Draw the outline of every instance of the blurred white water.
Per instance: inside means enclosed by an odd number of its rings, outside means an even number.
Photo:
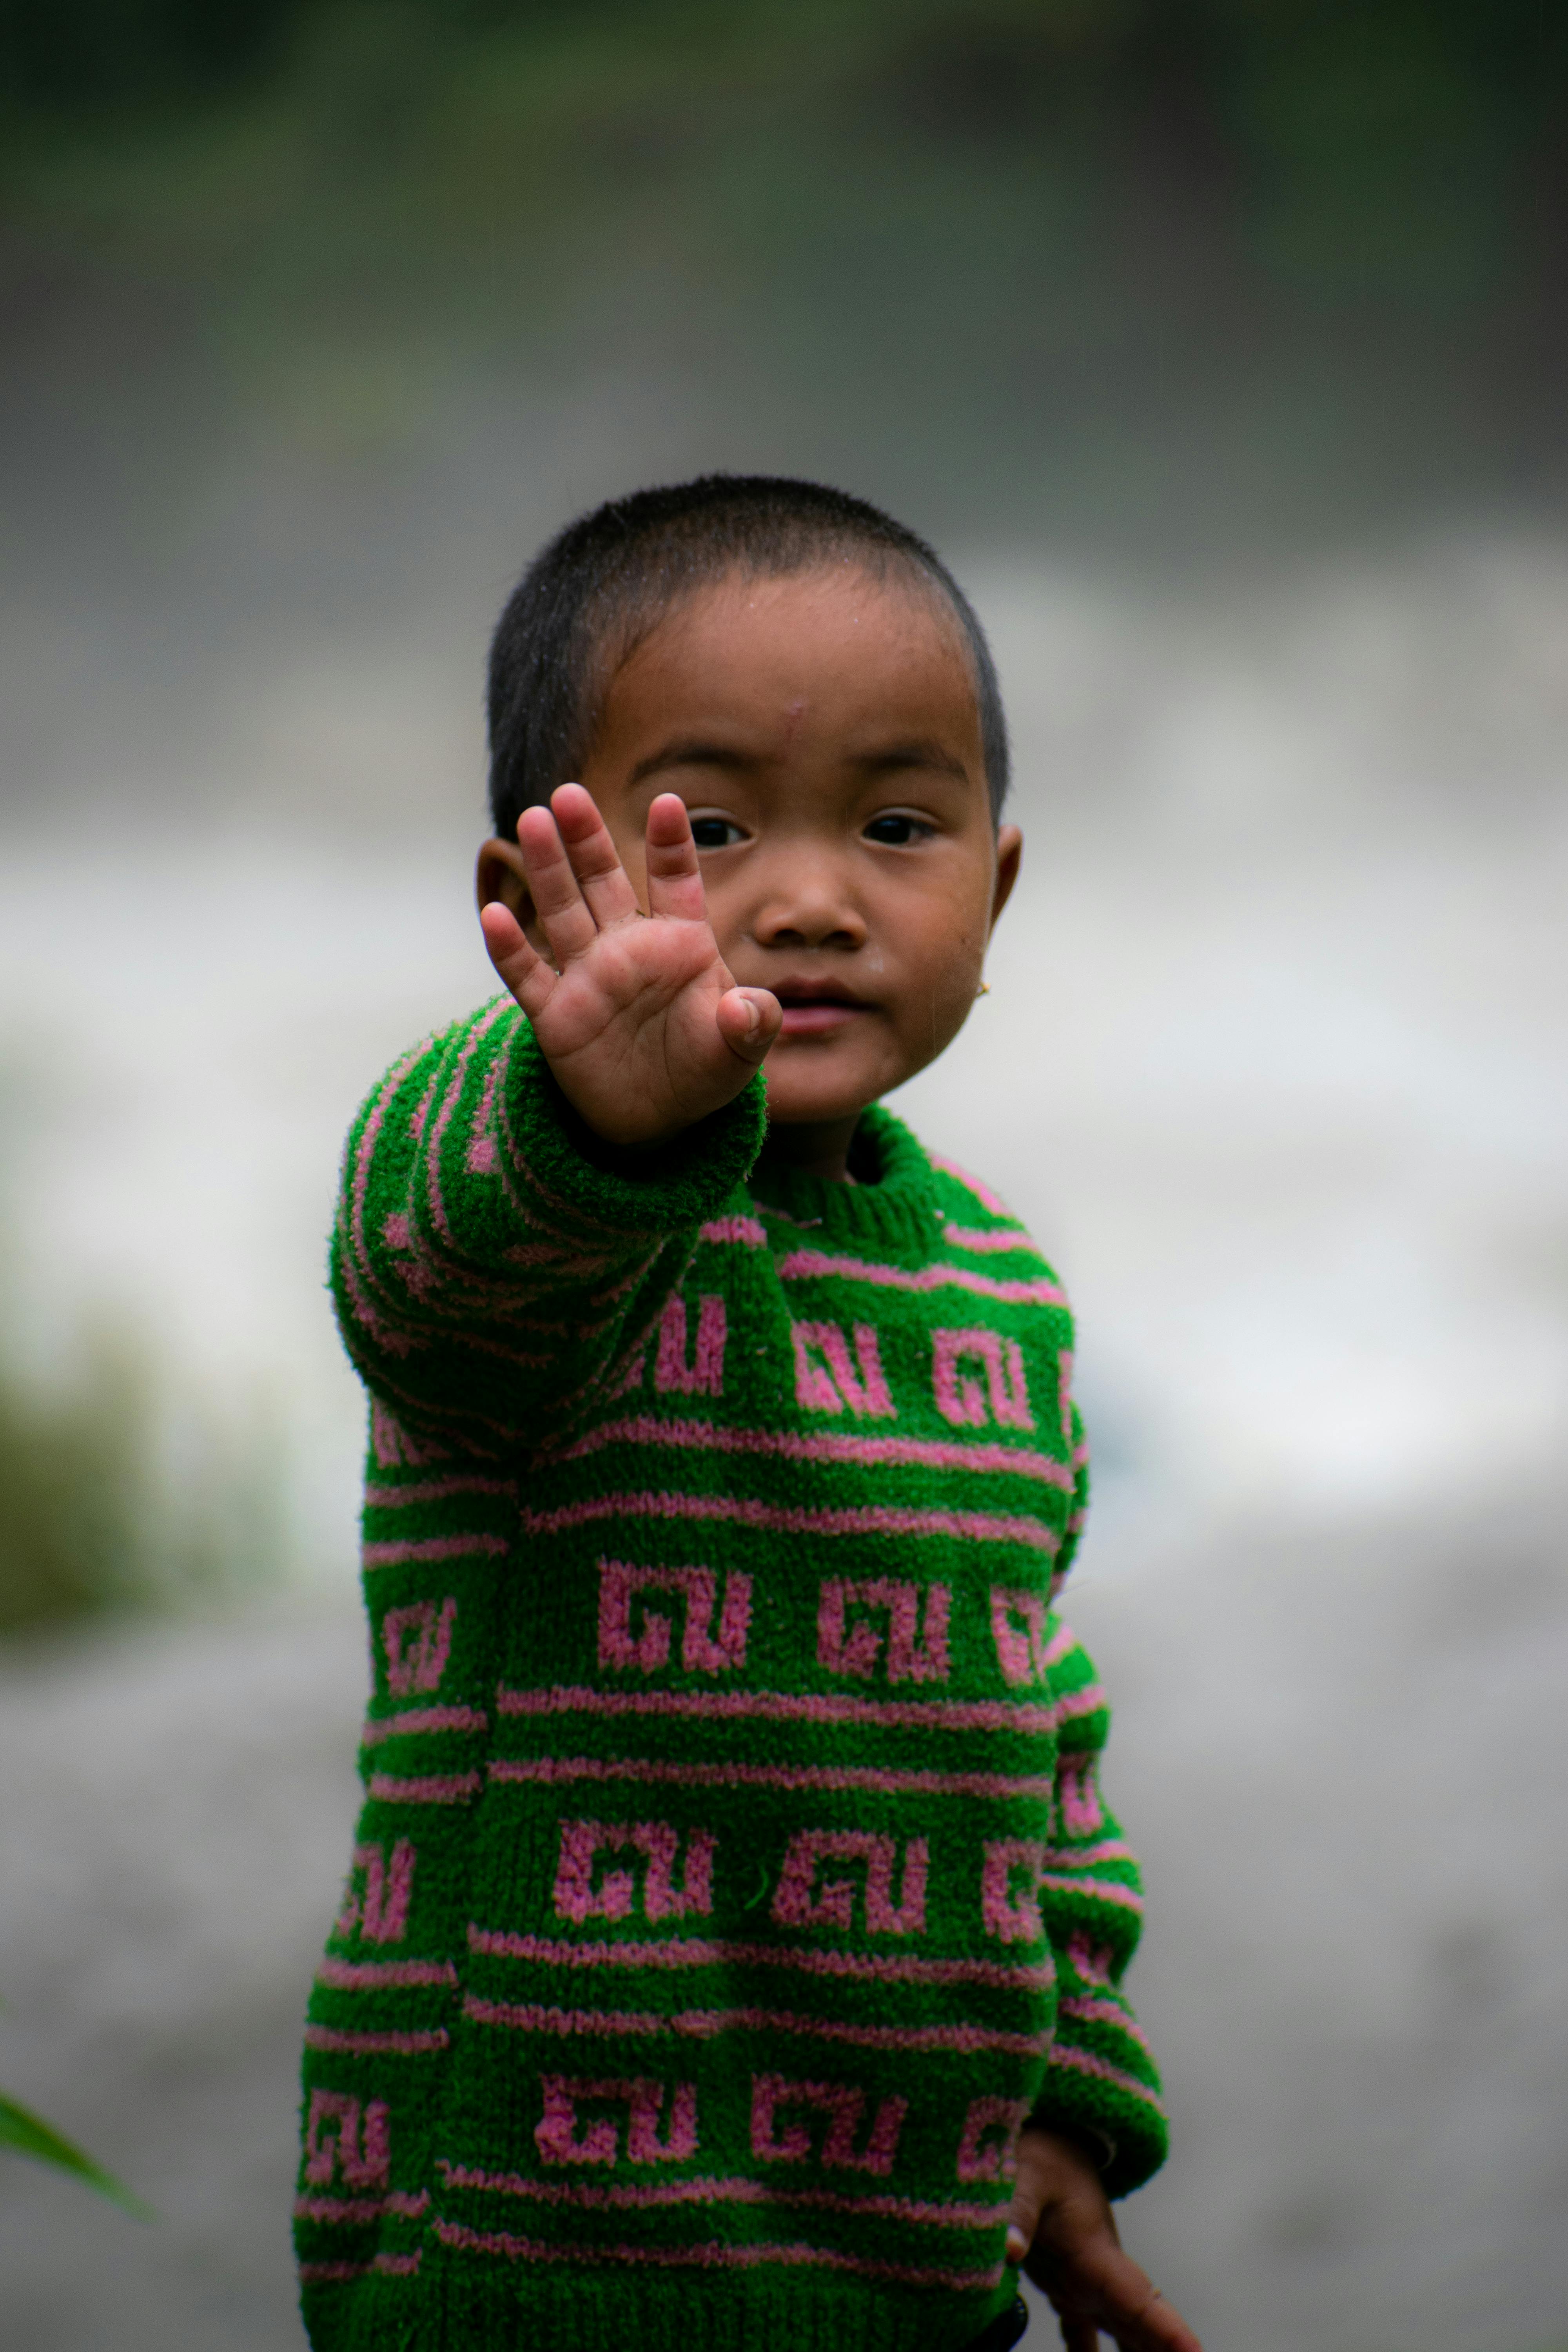
[[[1564,1864],[1556,1834],[1568,1607],[1559,1532],[1568,1389],[1563,752],[1568,741],[1568,549],[1480,537],[1199,595],[1011,567],[963,566],[995,638],[1015,725],[1026,866],[966,1036],[898,1106],[1025,1212],[1074,1292],[1100,1492],[1071,1611],[1120,1701],[1113,1793],[1150,1864],[1152,1922],[1137,1983],[1172,2084],[1178,2158],[1127,2214],[1131,2240],[1218,2352],[1540,2352],[1568,2336]],[[26,2315],[25,2352],[295,2344],[285,2244],[294,2027],[347,1835],[361,1664],[352,1593],[359,1407],[321,1291],[322,1245],[341,1135],[358,1097],[395,1050],[486,992],[467,876],[479,794],[425,783],[479,762],[462,693],[414,646],[358,660],[334,700],[330,645],[312,676],[258,677],[213,797],[247,818],[13,830],[0,866],[0,1066],[13,1076],[15,1344],[42,1363],[111,1305],[151,1336],[177,1398],[256,1423],[286,1478],[294,1597],[230,1624],[111,1638],[5,1666],[0,1720],[0,2075],[95,2144],[168,2218],[143,2234],[55,2182],[0,2174],[0,2275]]]

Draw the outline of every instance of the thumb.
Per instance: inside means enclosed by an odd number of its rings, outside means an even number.
[[[1005,2252],[1007,2264],[1021,2267],[1032,2248],[1046,2200],[1046,2182],[1037,2168],[1022,2162],[1018,2165],[1009,2212]]]
[[[782,1025],[782,1007],[771,992],[759,988],[731,988],[720,999],[716,1011],[718,1026],[726,1045],[741,1060],[759,1065],[776,1041]]]

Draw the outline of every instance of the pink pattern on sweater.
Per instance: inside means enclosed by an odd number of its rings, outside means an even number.
[[[354,2032],[308,2023],[303,2033],[306,2045],[314,2049],[356,2054],[430,2054],[447,2048],[450,2037],[446,2028],[419,2031]]]
[[[854,2144],[867,2104],[867,2095],[860,2086],[790,2081],[775,2074],[752,2076],[751,2146],[752,2155],[763,2162],[800,2162],[810,2158],[812,2136],[805,2123],[791,2122],[779,2134],[775,2120],[780,2110],[806,2108],[826,2115],[831,2120],[819,2159],[825,2168],[858,2170],[885,2178],[892,2169],[908,2101],[894,2095],[881,2101],[864,2150],[857,2152]]]
[[[646,1491],[596,1496],[550,1510],[518,1509],[518,1528],[530,1536],[547,1536],[606,1518],[638,1517],[726,1521],[809,1536],[927,1536],[1014,1543],[1050,1554],[1059,1547],[1057,1533],[1031,1517],[875,1507],[815,1509],[773,1506],[751,1497]],[[414,1548],[397,1557],[415,1556]]]
[[[818,2210],[966,2230],[994,2227],[1005,2217],[1005,2203],[925,2200],[886,2193],[857,2195],[819,2188],[785,2188],[773,2179],[699,2177],[668,2181],[616,2182],[542,2179],[514,2173],[500,2174],[437,2158],[437,2165],[447,2187],[508,2196],[542,2204],[596,2210],[640,2210],[727,2203]]]
[[[358,1927],[365,1941],[385,1943],[404,1940],[416,1857],[413,1844],[401,1839],[394,1846],[389,1872],[383,1843],[362,1844],[354,1849],[349,1892],[333,1932],[347,1938]],[[363,1872],[364,1879],[363,1898],[353,1884]]]
[[[961,1329],[940,1328],[932,1331],[933,1397],[939,1412],[952,1426],[984,1426],[987,1420],[987,1395],[991,1413],[1000,1424],[1031,1432],[1036,1425],[1029,1407],[1021,1348],[1017,1342],[983,1327]],[[967,1360],[984,1365],[987,1385],[984,1392],[977,1380],[959,1368]]]
[[[965,2184],[984,2179],[1012,2179],[1015,2176],[1016,2142],[1029,2114],[1029,2104],[989,2095],[973,2101],[968,2109],[955,2160],[956,2179]]]
[[[401,1697],[437,1690],[448,1662],[458,1603],[455,1596],[447,1595],[438,1605],[430,1599],[385,1612],[381,1622],[382,1643],[386,1662],[388,1689],[393,1696]]]
[[[1066,1305],[1065,1295],[1055,1283],[1043,1277],[1029,1281],[997,1279],[966,1267],[938,1263],[912,1270],[893,1265],[831,1255],[814,1249],[800,1249],[778,1262],[780,1280],[838,1277],[922,1294],[951,1286],[979,1296],[1016,1304]]]
[[[1004,1942],[1037,1942],[1045,1932],[1037,1895],[1048,1864],[1047,1848],[1038,1842],[1011,1840],[986,1843],[983,1851],[982,1912],[985,1931]],[[1020,1871],[1027,1874],[1027,1886],[1015,1891],[1014,1874]]]
[[[359,2097],[318,2088],[312,2091],[307,2123],[304,2177],[313,2187],[329,2185],[339,2171],[349,2188],[385,2188],[390,2166],[390,2136],[388,2108],[384,2102],[372,2101],[363,2108]]]
[[[660,1392],[722,1394],[727,1325],[724,1299],[717,1295],[705,1295],[700,1299],[694,1360],[688,1362],[688,1315],[684,1300],[677,1294],[668,1298],[661,1315],[654,1384]]]
[[[620,2155],[620,2117],[613,2115],[598,2116],[578,2138],[578,2104],[620,2107],[626,2109],[626,2156],[634,2164],[685,2161],[699,2151],[695,2084],[674,2085],[667,2136],[661,2142],[658,2127],[667,2085],[658,2079],[646,2077],[592,2080],[547,2074],[541,2077],[543,2113],[533,2137],[546,2165],[580,2164],[616,2166]]]
[[[1096,1753],[1089,1750],[1066,1752],[1060,1758],[1058,1767],[1058,1803],[1062,1829],[1069,1838],[1090,1837],[1103,1823],[1104,1814],[1098,1787]]]
[[[492,1781],[560,1785],[621,1780],[664,1785],[700,1787],[757,1787],[807,1790],[868,1790],[881,1794],[952,1795],[1008,1801],[1023,1799],[1049,1803],[1055,1783],[1045,1776],[972,1773],[942,1774],[925,1769],[852,1766],[770,1766],[736,1761],[684,1763],[647,1758],[591,1757],[493,1758],[485,1768]],[[1112,1858],[1110,1849],[1097,1849],[1077,1859]],[[1124,1858],[1123,1849],[1118,1848],[1114,1858]]]
[[[991,1213],[1016,1225],[1016,1222],[1010,1208],[993,1190],[962,1166],[949,1158],[931,1152],[928,1156],[931,1167],[952,1178],[968,1191]]]
[[[458,1980],[456,1967],[450,1960],[419,1959],[367,1962],[344,1960],[329,1953],[317,1966],[317,1981],[338,1990],[365,1991],[427,1986],[456,1987]]]
[[[766,1248],[768,1239],[765,1228],[757,1219],[743,1215],[731,1215],[704,1223],[699,1229],[699,1241],[715,1244],[731,1244],[758,1248]]]
[[[1053,1456],[1018,1446],[887,1436],[851,1435],[836,1432],[748,1429],[643,1414],[595,1427],[551,1459],[576,1460],[617,1444],[778,1456],[788,1459],[852,1464],[873,1467],[910,1465],[985,1475],[1016,1475],[1065,1490],[1072,1489],[1071,1469]],[[395,1490],[386,1490],[383,1499],[395,1499]]]
[[[635,1637],[632,1631],[633,1597],[651,1591],[679,1593],[685,1602],[680,1663],[687,1671],[714,1674],[738,1669],[745,1665],[752,1579],[739,1570],[726,1576],[723,1604],[715,1638],[713,1625],[718,1584],[714,1571],[707,1567],[641,1568],[601,1558],[597,1637],[598,1662],[602,1667],[655,1673],[668,1664],[671,1632],[669,1616],[644,1608],[642,1633]]]
[[[868,1678],[874,1675],[884,1645],[882,1630],[865,1617],[847,1631],[847,1611],[853,1607],[888,1614],[886,1670],[889,1683],[945,1681],[951,1673],[947,1638],[952,1588],[938,1582],[925,1587],[923,1641],[917,1637],[921,1587],[911,1580],[881,1578],[864,1581],[826,1579],[819,1591],[817,1663],[829,1672]]]
[[[406,1708],[384,1717],[367,1718],[362,1729],[361,1738],[363,1746],[375,1746],[394,1738],[448,1733],[480,1734],[488,1728],[488,1719],[482,1712],[461,1705],[442,1706]]]
[[[474,1952],[558,1968],[718,1968],[752,1965],[866,1981],[941,1984],[973,1983],[1038,1993],[1055,1983],[1050,1960],[1013,1966],[970,1958],[928,1959],[903,1954],[869,1955],[836,1948],[784,1948],[777,1945],[712,1938],[629,1939],[580,1944],[507,1930],[489,1930],[470,1924],[467,1940]]]
[[[367,1571],[391,1565],[440,1561],[473,1556],[503,1557],[510,1548],[509,1538],[497,1533],[476,1531],[436,1538],[399,1541],[365,1541],[362,1547],[362,1565]]]
[[[898,1417],[881,1366],[879,1336],[874,1326],[858,1322],[854,1328],[855,1362],[851,1362],[848,1344],[840,1325],[829,1322],[804,1322],[792,1325],[796,1400],[807,1409],[837,1414],[847,1408],[856,1417],[885,1419]],[[814,1349],[825,1360],[820,1365],[811,1359]]]
[[[690,1913],[708,1914],[712,1909],[711,1879],[716,1837],[699,1829],[688,1832],[683,1887],[677,1889],[671,1881],[679,1844],[679,1832],[668,1822],[609,1823],[582,1820],[563,1822],[552,1900],[557,1914],[581,1923],[592,1916],[620,1918],[632,1915],[637,1885],[631,1870],[611,1870],[595,1885],[594,1870],[598,1853],[632,1848],[646,1858],[643,1895],[643,1915],[653,1922]]]
[[[1160,2104],[1158,2094],[1145,2083],[1095,2053],[1062,2040],[1059,2035],[1053,2045],[1048,2063],[1050,2067],[1060,2067],[1100,2080],[1158,2110]]]
[[[852,1724],[963,1733],[979,1730],[1037,1737],[1054,1737],[1059,1719],[1057,1706],[998,1701],[871,1701],[836,1693],[802,1695],[773,1692],[607,1692],[579,1686],[562,1686],[536,1691],[517,1691],[500,1685],[497,1693],[498,1713],[531,1717],[578,1713],[591,1717],[670,1716],[719,1720],[746,1719]]]
[[[979,1254],[1026,1252],[1037,1257],[1038,1253],[1028,1233],[1020,1227],[1005,1229],[963,1227],[948,1223],[942,1225],[942,1236],[951,1244]]]
[[[479,2023],[531,2033],[601,2038],[618,2034],[644,2039],[668,2034],[708,2040],[730,2032],[776,2032],[832,2042],[910,2053],[998,2051],[1029,2059],[1045,2055],[1051,2046],[1051,2033],[1021,2033],[961,2021],[924,2026],[886,2026],[808,2016],[757,2007],[687,2011],[670,2013],[503,2003],[465,1994],[462,2013]]]
[[[899,1853],[894,1837],[868,1832],[796,1831],[792,1836],[772,1906],[772,1916],[779,1924],[798,1927],[833,1925],[847,1930],[853,1928],[857,1887],[850,1878],[829,1879],[817,1890],[817,1875],[822,1861],[856,1861],[865,1864],[864,1916],[867,1932],[911,1936],[924,1933],[929,1848],[925,1839],[910,1839],[905,1843],[900,1901],[892,1900],[892,1879]]]
[[[437,2217],[432,2226],[438,2242],[454,2250],[495,2255],[531,2264],[558,2261],[584,2265],[620,2265],[658,2269],[742,2270],[768,2266],[823,2268],[921,2287],[979,2293],[993,2290],[1000,2284],[1005,2270],[1001,2261],[980,2268],[940,2268],[894,2263],[800,2243],[728,2243],[717,2241],[672,2246],[550,2242],[498,2231],[483,2231]]]

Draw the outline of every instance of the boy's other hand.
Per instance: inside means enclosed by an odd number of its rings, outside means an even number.
[[[594,800],[581,785],[568,782],[554,792],[549,808],[531,807],[519,820],[518,839],[532,904],[550,959],[536,951],[512,911],[497,900],[482,907],[480,919],[490,958],[503,983],[527,1014],[563,1091],[589,1126],[606,1141],[626,1146],[656,1145],[716,1111],[741,1092],[779,1034],[782,1012],[771,992],[737,988],[713,939],[686,805],[672,793],[654,798],[646,821],[648,910],[645,916]]]
[[[1196,2336],[1121,2246],[1114,2218],[1094,2164],[1076,2141],[1034,2126],[1020,2135],[1006,2259],[1021,2265],[1048,2298],[1058,2318],[1066,2352],[1095,2352],[1102,2331],[1125,2352],[1202,2352]]]

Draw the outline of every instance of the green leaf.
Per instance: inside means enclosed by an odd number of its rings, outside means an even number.
[[[152,2210],[103,2168],[40,2117],[0,2092],[0,2148],[7,2147],[70,2173],[121,2206],[123,2210],[139,2220],[153,2220]]]

